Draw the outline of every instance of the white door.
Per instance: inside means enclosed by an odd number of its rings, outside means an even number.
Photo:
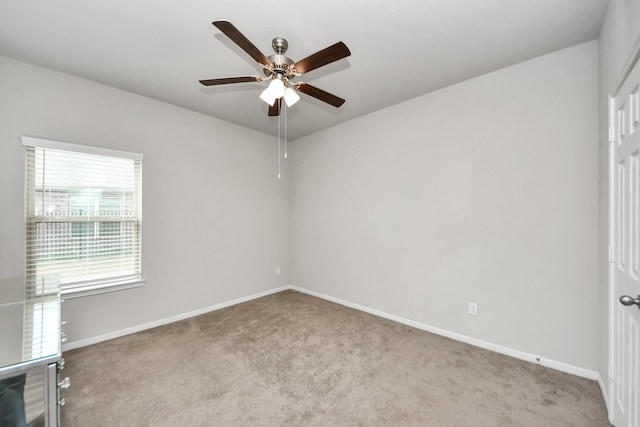
[[[635,65],[613,100],[612,125],[614,133],[613,154],[613,239],[615,258],[614,264],[613,287],[615,301],[613,316],[613,352],[614,380],[612,397],[614,409],[613,420],[616,427],[640,427],[640,300],[640,231],[640,61]]]

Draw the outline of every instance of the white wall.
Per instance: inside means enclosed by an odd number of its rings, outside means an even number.
[[[291,150],[292,246],[292,284],[458,334],[590,370],[597,370],[598,320],[598,247],[597,42],[593,41],[521,63],[397,105],[295,141]],[[479,303],[479,317],[467,315],[467,302]]]
[[[62,309],[69,322],[65,328],[71,343],[247,296],[287,284],[289,254],[287,182],[277,180],[277,151],[273,137],[157,101],[0,56],[0,279],[24,275],[24,151],[19,137],[25,135],[143,153],[143,273],[148,281],[144,287],[66,301]],[[275,276],[276,265],[282,266],[283,275]]]
[[[608,185],[609,161],[608,142],[608,95],[614,95],[613,92],[630,57],[634,42],[640,35],[640,2],[636,0],[611,0],[608,7],[599,40],[599,160],[600,215],[599,230],[600,249],[599,260],[600,272],[599,283],[600,331],[601,341],[599,347],[599,371],[602,378],[607,379],[609,358],[608,351],[609,284],[608,279],[608,226],[609,222],[608,201],[609,196]]]

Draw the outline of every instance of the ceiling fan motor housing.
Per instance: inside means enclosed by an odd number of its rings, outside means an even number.
[[[295,63],[291,59],[284,55],[280,54],[276,54],[268,57],[269,63],[270,61],[269,67],[264,69],[265,75],[269,76],[275,73],[281,74],[285,77],[290,78],[294,76],[292,65]]]
[[[266,76],[271,76],[274,74],[287,78],[289,78],[293,76],[292,66],[294,62],[284,54],[288,48],[288,41],[282,37],[275,37],[272,41],[272,47],[277,54],[268,57],[269,62],[268,67],[265,67],[264,72]]]

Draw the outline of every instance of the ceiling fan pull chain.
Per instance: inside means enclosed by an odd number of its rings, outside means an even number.
[[[284,106],[284,158],[286,159],[288,158],[287,147],[287,113],[288,107],[285,101]]]
[[[281,117],[282,116],[278,115],[278,179],[281,179]],[[279,105],[279,109],[281,106],[279,104],[279,100],[277,98],[276,100],[276,105]]]

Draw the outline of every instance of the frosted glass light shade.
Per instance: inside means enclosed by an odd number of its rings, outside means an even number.
[[[267,88],[261,93],[260,98],[261,99],[265,102],[271,106],[273,106],[277,97],[273,96],[273,95],[269,88]]]
[[[285,91],[284,83],[280,79],[276,78],[274,78],[267,88],[275,98],[279,98],[283,96]]]
[[[288,107],[290,107],[300,100],[300,96],[292,89],[290,87],[286,87],[284,91],[284,99],[287,106]]]

